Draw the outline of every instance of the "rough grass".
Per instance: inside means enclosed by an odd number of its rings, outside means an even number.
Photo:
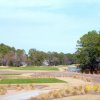
[[[60,98],[71,96],[79,95],[83,95],[84,93],[84,95],[88,93],[91,93],[91,89],[93,92],[97,92],[100,93],[99,87],[100,85],[89,85],[83,86],[85,85],[81,86],[77,86],[71,87],[73,86],[68,86],[66,89],[66,87],[63,89],[59,90],[55,90],[48,93],[40,94],[39,96],[35,97],[31,97],[30,100],[54,100],[52,99],[56,100],[55,99],[63,100]],[[100,99],[96,99],[99,100],[100,100]],[[70,98],[69,100],[71,100]],[[75,98],[74,100],[76,100]]]
[[[0,67],[0,69],[8,69],[21,70],[48,70],[49,71],[51,70],[54,71],[52,70],[57,71],[59,70],[59,68],[51,66],[27,66],[25,67]]]
[[[3,95],[7,92],[6,88],[2,87],[0,87],[0,95]]]
[[[76,75],[72,76],[73,78],[83,80],[88,82],[92,82],[92,79],[90,77],[86,78],[83,76]]]
[[[7,90],[13,90],[13,89],[17,91],[26,90],[26,91],[29,90],[34,90],[35,88],[33,84],[12,84],[14,85],[10,84],[5,84],[7,85],[0,85],[0,95],[5,95],[7,92]],[[0,100],[1,100],[1,99],[0,98]]]
[[[20,84],[33,83],[64,83],[66,82],[55,78],[35,78],[33,79],[2,79],[0,80],[0,84]]]

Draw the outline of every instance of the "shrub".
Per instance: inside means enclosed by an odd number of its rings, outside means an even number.
[[[90,78],[86,78],[87,83],[88,82],[92,82],[92,79]]]
[[[55,91],[53,92],[52,93],[52,97],[54,98],[58,98],[62,97],[60,91]]]
[[[34,99],[29,99],[32,100],[50,100],[59,98],[64,97],[70,96],[83,94],[90,93],[92,91],[96,91],[94,92],[99,91],[100,93],[100,85],[86,85],[84,86],[80,85],[82,86],[78,86],[70,87],[70,86],[64,89],[58,90],[53,91],[46,94],[42,94],[38,96],[38,97]]]
[[[38,98],[36,99],[41,100],[48,100],[48,96],[47,95],[49,94],[40,94]]]
[[[92,91],[92,86],[90,85],[86,85],[84,88],[85,93],[88,93]]]
[[[100,85],[94,85],[93,87],[93,91],[98,92],[100,92]]]
[[[4,95],[8,92],[7,91],[4,87],[0,87],[0,95]]]

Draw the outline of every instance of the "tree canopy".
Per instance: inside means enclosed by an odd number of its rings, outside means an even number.
[[[94,73],[92,72],[96,70],[95,69],[99,67],[100,59],[100,33],[95,31],[91,31],[81,37],[79,41],[78,42],[77,58],[78,58],[79,62],[81,65],[83,69],[88,68],[89,68],[91,73]]]
[[[52,66],[61,65],[71,64],[75,62],[74,61],[73,54],[68,54],[53,52],[45,52],[34,49],[30,49],[27,54],[24,49],[15,49],[14,47],[10,47],[10,46],[4,44],[0,44],[0,65],[5,66],[19,66],[26,65],[35,66],[48,65]]]

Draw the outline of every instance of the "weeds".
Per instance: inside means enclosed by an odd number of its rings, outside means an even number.
[[[96,91],[100,92],[100,85],[86,85],[84,86],[80,86],[68,87],[64,89],[58,90],[53,91],[46,94],[42,94],[37,97],[34,97],[29,100],[51,100],[64,97],[77,95],[90,93],[91,91],[98,92]]]

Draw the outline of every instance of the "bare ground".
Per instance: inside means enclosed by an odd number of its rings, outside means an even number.
[[[100,95],[96,95],[88,94],[86,95],[81,95],[68,97],[57,99],[53,99],[56,100],[100,100]]]

